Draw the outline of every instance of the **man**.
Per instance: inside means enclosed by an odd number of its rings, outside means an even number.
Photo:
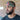
[[[20,20],[20,15],[19,17],[16,13],[15,15],[15,3],[12,1],[8,1],[6,4],[6,13],[7,15],[1,20]]]

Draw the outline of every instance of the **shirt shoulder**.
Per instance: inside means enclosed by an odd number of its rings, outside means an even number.
[[[16,15],[16,19],[19,20],[20,20],[20,16],[18,15]]]
[[[8,17],[6,16],[1,19],[4,20]]]
[[[16,17],[20,17],[19,15],[16,15]]]

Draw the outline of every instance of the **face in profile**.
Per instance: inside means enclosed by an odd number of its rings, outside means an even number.
[[[8,14],[12,14],[13,10],[13,8],[12,7],[7,5],[6,10],[7,15]]]

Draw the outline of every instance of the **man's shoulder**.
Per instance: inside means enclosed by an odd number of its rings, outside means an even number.
[[[16,15],[16,17],[20,17],[20,15]]]
[[[6,16],[1,19],[4,20],[8,17]]]
[[[16,15],[15,18],[16,20],[20,20],[20,16],[18,15]]]
[[[16,14],[17,17],[20,17],[20,15],[18,15]]]
[[[20,19],[20,16],[18,15],[15,16],[17,17],[15,18]]]

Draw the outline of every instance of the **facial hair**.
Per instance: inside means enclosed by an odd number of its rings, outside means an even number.
[[[12,14],[14,10],[13,9],[8,13],[7,14],[7,15],[11,15]]]

